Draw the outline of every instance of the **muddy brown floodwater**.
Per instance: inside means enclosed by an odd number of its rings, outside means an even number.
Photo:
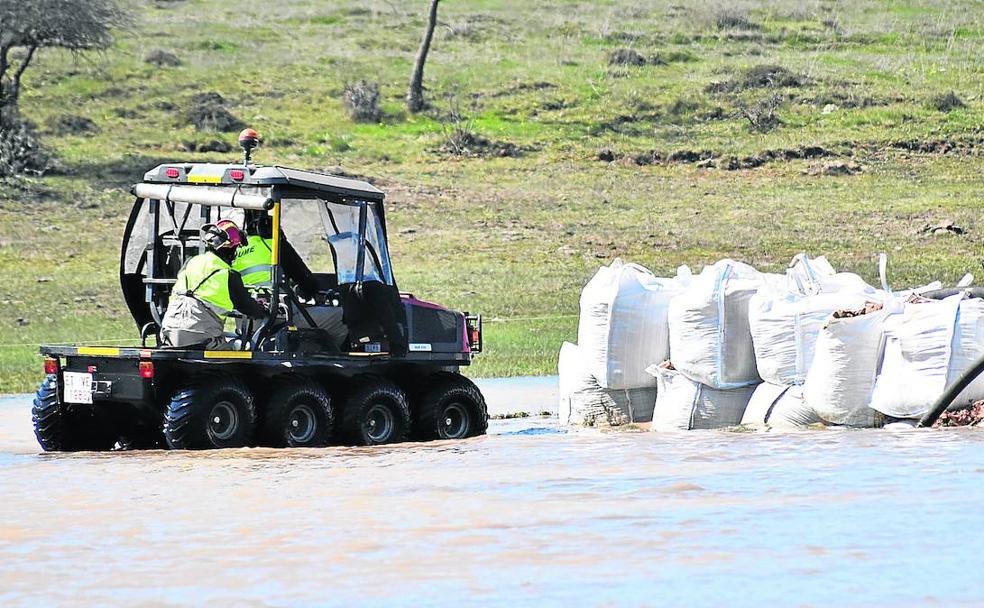
[[[492,422],[489,436],[460,442],[310,450],[249,449],[194,453],[162,452],[39,454],[30,429],[28,397],[0,398],[0,606],[214,606],[647,605],[670,606],[979,606],[984,604],[984,585],[977,574],[983,538],[980,513],[984,510],[984,430],[928,430],[814,431],[782,434],[699,431],[678,434],[565,432],[549,417]],[[517,410],[538,410],[550,387],[519,382],[485,385],[499,401],[529,392],[531,401],[513,404]]]

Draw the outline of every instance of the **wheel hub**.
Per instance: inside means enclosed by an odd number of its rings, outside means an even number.
[[[444,409],[443,416],[441,421],[440,436],[447,439],[458,439],[467,436],[470,426],[470,415],[467,407],[459,403],[450,403]]]
[[[213,405],[210,414],[208,427],[207,431],[210,437],[219,441],[224,441],[233,437],[238,430],[239,424],[239,415],[237,410],[231,402],[227,401],[221,401]]]
[[[303,403],[296,406],[290,413],[288,420],[288,431],[291,439],[294,443],[299,445],[304,444],[310,441],[316,433],[317,429],[317,419],[314,410],[310,404]]]
[[[395,420],[392,411],[385,404],[373,404],[368,410],[364,422],[364,428],[370,440],[375,443],[384,442],[392,436],[395,425]]]

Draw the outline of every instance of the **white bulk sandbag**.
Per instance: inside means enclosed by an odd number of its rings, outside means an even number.
[[[816,425],[831,426],[829,422],[820,417],[805,401],[803,393],[804,386],[785,386],[763,383],[757,387],[742,419],[742,425],[757,428],[765,428],[777,430],[794,430]],[[852,418],[850,426],[857,428],[876,428],[882,425],[883,419],[879,413],[867,408],[864,416],[857,415]]]
[[[866,311],[860,310],[847,313],[836,312],[821,329],[815,346],[813,360],[804,384],[803,394],[807,405],[822,419],[832,424],[866,427],[873,425],[874,413],[869,407],[871,396],[882,355],[883,325],[891,310],[885,307],[877,308],[869,306]]]
[[[835,289],[836,291],[805,294],[792,291],[793,285],[780,288],[765,286],[749,301],[749,321],[758,373],[765,382],[781,385],[796,385],[803,384],[813,359],[815,344],[822,326],[835,311],[860,308],[876,291],[858,276],[846,272],[825,277],[825,282],[812,284],[814,289]],[[795,289],[803,288],[801,284],[796,284]]]
[[[816,342],[822,326],[835,311],[848,308],[858,308],[865,304],[865,295],[855,293],[829,293],[806,296],[791,294],[782,295],[770,290],[762,290],[751,299],[749,305],[749,319],[758,373],[765,382],[781,385],[798,385],[804,383],[813,360]]]
[[[818,424],[827,424],[803,400],[803,390],[801,386],[787,386],[764,383],[756,388],[743,417],[742,422],[744,426],[784,430],[792,430]]]
[[[947,375],[946,387],[952,385],[984,355],[984,299],[970,298],[960,302],[951,350],[952,356]],[[984,374],[982,374],[967,387],[954,401],[951,407],[956,408],[966,407],[980,400],[984,400]]]
[[[564,341],[559,354],[558,368],[559,394],[558,414],[561,424],[569,424],[572,411],[571,402],[574,395],[591,389],[593,381],[584,363],[577,345]]]
[[[789,387],[765,382],[756,387],[743,414],[741,422],[742,426],[757,427],[765,427],[769,416],[775,404]]]
[[[855,273],[836,272],[825,257],[810,258],[803,252],[794,257],[789,268],[786,272],[787,283],[789,292],[805,295],[812,295],[820,293],[846,292],[853,292],[874,293],[876,290]]]
[[[653,414],[651,431],[668,431],[722,428],[739,425],[755,386],[748,386],[731,389],[718,389],[696,382],[677,370],[661,366],[651,366],[649,371],[656,376],[658,383],[655,408]]]
[[[581,293],[578,333],[579,346],[590,370],[603,388],[626,389],[655,386],[655,379],[645,372],[646,367],[667,360],[669,353],[667,311],[671,298],[679,293],[689,282],[690,271],[682,266],[675,279],[659,279],[642,266],[624,263],[617,258],[610,266],[602,267],[587,284]]]
[[[851,273],[836,273],[824,256],[812,259],[804,254],[798,254],[787,272],[785,285],[765,284],[749,302],[749,321],[758,372],[765,382],[780,385],[799,385],[804,382],[813,358],[815,343],[821,327],[832,313],[838,310],[860,308],[876,291],[859,276]]]
[[[770,429],[783,430],[795,430],[817,424],[827,425],[825,421],[805,402],[802,386],[789,386],[777,397],[770,410],[766,423]]]
[[[711,266],[706,267],[687,289],[671,301],[669,308],[670,354],[674,367],[693,380],[717,388],[735,388],[758,383],[760,379],[756,367],[748,316],[748,302],[764,282],[762,275],[751,266],[730,260],[723,260]]]
[[[958,313],[963,293],[938,301],[924,301],[905,304],[902,313],[890,316],[884,324],[885,341],[883,361],[871,399],[871,407],[889,416],[897,418],[920,418],[945,391],[952,355],[952,349]]]
[[[559,379],[559,399],[558,416],[561,424],[589,426],[604,425],[615,426],[632,422],[650,422],[657,394],[655,387],[634,389],[611,390],[602,388],[587,369],[582,355],[583,351],[576,345],[565,342],[561,349],[558,367]]]
[[[570,399],[570,411],[566,421],[562,420],[565,424],[583,426],[617,426],[637,422],[649,422],[652,418],[657,392],[656,387],[647,387],[635,389],[605,389],[596,385],[590,389],[574,393]]]

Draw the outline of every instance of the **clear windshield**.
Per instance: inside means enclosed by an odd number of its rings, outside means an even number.
[[[360,212],[365,208],[366,218],[366,243],[365,252],[362,258],[362,281],[378,281],[389,285],[393,284],[392,270],[381,223],[373,205],[346,205],[322,201],[320,208],[325,237],[333,255],[339,284],[353,283],[359,280],[359,234]]]

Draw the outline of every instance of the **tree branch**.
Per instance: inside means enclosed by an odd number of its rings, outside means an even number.
[[[4,81],[9,67],[8,54],[10,49],[10,45],[0,46],[0,128],[3,128],[6,123],[5,110],[7,107],[7,87]]]
[[[7,70],[9,69],[8,54],[11,47],[8,45],[0,46],[0,83],[2,83],[3,78],[6,74]]]
[[[22,76],[28,67],[38,47],[35,45],[31,45],[28,49],[22,63],[16,71],[13,78],[15,93],[19,89]]]

